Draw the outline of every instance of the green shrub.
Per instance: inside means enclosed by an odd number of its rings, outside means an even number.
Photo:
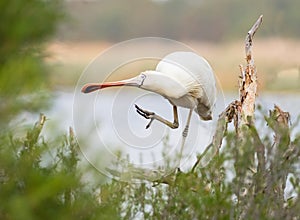
[[[45,55],[43,48],[43,44],[55,33],[58,23],[64,16],[64,8],[61,0],[44,1],[40,0],[2,0],[0,3],[1,10],[0,17],[1,22],[0,27],[0,39],[1,43],[0,52],[0,118],[1,116],[0,128],[5,127],[7,123],[15,116],[21,112],[40,110],[46,102],[47,93],[43,92],[47,87],[48,69],[44,61]]]
[[[11,133],[1,135],[0,164],[0,219],[128,219],[252,219],[298,219],[300,210],[299,195],[300,191],[299,178],[300,134],[296,135],[293,141],[290,137],[290,129],[279,124],[274,110],[266,119],[270,129],[265,137],[260,137],[255,127],[249,125],[245,130],[244,137],[240,140],[235,132],[228,132],[225,136],[225,143],[219,154],[215,156],[207,166],[202,168],[197,167],[192,171],[184,173],[179,170],[174,174],[174,181],[169,181],[167,185],[158,180],[149,182],[145,180],[128,182],[112,180],[104,184],[87,184],[83,177],[83,170],[79,164],[79,148],[71,128],[68,135],[63,138],[61,143],[55,142],[48,143],[41,135],[41,130],[45,121],[44,115],[40,117],[40,121],[22,137],[16,137]]]

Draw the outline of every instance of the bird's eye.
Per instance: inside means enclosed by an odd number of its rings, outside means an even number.
[[[139,86],[140,88],[143,84],[145,79],[146,79],[146,75],[142,74],[140,76],[141,81]]]

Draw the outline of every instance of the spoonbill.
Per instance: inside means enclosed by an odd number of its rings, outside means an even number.
[[[180,152],[180,157],[181,157],[184,144],[187,136],[192,113],[194,110],[199,116],[201,120],[212,120],[212,112],[216,99],[216,85],[213,70],[207,61],[202,57],[192,52],[174,52],[164,57],[158,64],[155,70],[149,70],[142,72],[137,76],[129,79],[119,81],[100,83],[89,83],[83,86],[81,91],[84,93],[89,93],[101,89],[118,86],[131,86],[154,92],[166,98],[173,107],[173,122],[167,120],[153,112],[145,110],[136,105],[135,105],[137,113],[145,118],[150,120],[146,127],[146,129],[150,127],[151,124],[155,119],[174,129],[178,128],[179,124],[178,119],[177,106],[189,109],[189,112],[185,128],[182,133],[182,140]]]

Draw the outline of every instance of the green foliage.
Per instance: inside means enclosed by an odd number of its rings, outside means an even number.
[[[1,203],[0,214],[1,219],[79,219],[89,219],[93,217],[96,200],[94,198],[93,194],[88,194],[80,180],[81,176],[77,166],[78,158],[78,147],[71,129],[69,135],[65,137],[63,143],[57,146],[51,146],[39,135],[46,119],[42,115],[40,120],[33,128],[28,130],[25,137],[16,138],[11,134],[2,135],[1,139],[0,160],[0,199]],[[49,160],[56,150],[55,156],[51,159],[47,165],[42,165],[43,160]]]
[[[269,126],[269,130],[264,137],[260,137],[259,133],[253,125],[245,126],[242,140],[235,132],[228,132],[225,137],[226,143],[219,154],[212,159],[208,166],[184,173],[179,170],[168,184],[151,182],[145,180],[128,182],[117,181],[113,180],[105,184],[87,184],[83,178],[82,168],[79,164],[80,159],[79,148],[72,130],[59,142],[48,142],[40,135],[46,119],[42,114],[39,121],[21,137],[17,137],[12,133],[2,133],[0,140],[0,211],[0,219],[149,219],[296,219],[300,210],[299,160],[300,156],[300,134],[296,135],[292,141],[290,137],[291,129],[278,123],[278,116],[273,112],[265,119]]]
[[[0,40],[1,44],[0,51],[0,99],[1,103],[0,107],[1,127],[7,123],[13,116],[23,111],[33,111],[42,106],[45,101],[45,93],[41,92],[47,87],[47,77],[48,69],[44,63],[43,44],[48,38],[54,34],[57,24],[64,16],[63,11],[62,2],[58,0],[47,1],[37,0],[5,0],[0,2],[1,11],[0,16]]]
[[[0,7],[3,9],[0,15],[1,21],[0,30],[0,38],[2,45],[0,49],[0,63],[3,64],[6,60],[10,60],[12,57],[19,56],[23,56],[23,54],[32,54],[40,51],[33,51],[34,47],[43,42],[53,34],[56,29],[57,23],[62,17],[62,2],[58,0],[47,1],[35,0],[24,1],[26,0],[2,0],[0,3]]]
[[[153,186],[147,181],[140,183],[114,183],[120,193],[116,200],[121,202],[121,215],[126,219],[140,218],[151,219],[297,219],[300,208],[299,204],[300,188],[299,182],[300,134],[296,135],[293,141],[289,138],[292,131],[281,120],[275,109],[270,115],[265,117],[269,127],[265,132],[265,137],[260,137],[261,130],[258,131],[254,125],[249,125],[241,130],[242,135],[231,132],[227,133],[225,137],[226,143],[219,154],[205,168],[198,168],[193,172],[183,173],[179,171],[175,176],[176,181]],[[106,201],[115,205],[115,199]],[[114,190],[110,195],[114,196]]]

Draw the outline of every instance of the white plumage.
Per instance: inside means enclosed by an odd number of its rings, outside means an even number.
[[[116,86],[132,86],[136,87],[157,93],[168,99],[173,106],[174,119],[173,123],[152,112],[144,110],[136,105],[136,109],[138,113],[150,121],[146,127],[147,129],[155,119],[174,129],[179,126],[178,121],[177,106],[179,106],[190,109],[189,115],[187,121],[183,134],[181,149],[181,154],[185,139],[188,133],[188,129],[192,113],[194,111],[204,120],[212,120],[212,109],[214,106],[216,99],[216,86],[213,71],[208,62],[202,57],[192,52],[174,52],[163,58],[158,64],[155,70],[150,70],[142,72],[138,76],[125,80],[113,82],[100,83],[93,83],[87,84],[82,88],[82,92],[89,93],[99,89]]]
[[[175,52],[168,55],[158,63],[155,71],[146,71],[141,74],[146,74],[146,79],[141,87],[141,88],[155,92],[167,98],[172,104],[190,109],[192,108],[204,119],[209,119],[216,100],[216,88],[213,70],[204,58],[192,52]]]

